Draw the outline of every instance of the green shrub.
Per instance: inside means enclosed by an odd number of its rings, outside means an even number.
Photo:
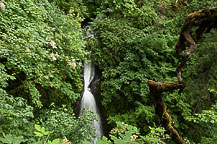
[[[1,42],[0,41],[1,67],[1,86],[6,87],[7,85],[7,92],[11,94],[27,98],[28,94],[31,104],[35,107],[42,107],[44,102],[49,102],[45,100],[49,97],[53,103],[60,99],[65,102],[69,101],[73,103],[80,95],[82,84],[80,72],[81,72],[81,63],[86,53],[84,50],[84,42],[82,39],[82,34],[80,26],[80,18],[73,16],[73,13],[65,14],[54,5],[45,0],[41,1],[23,0],[17,1],[13,0],[9,2],[2,1],[6,6],[5,10],[0,10],[1,20],[0,30],[1,30],[0,36]],[[55,91],[56,95],[52,96],[46,93],[48,87],[51,91]]]
[[[0,87],[0,124],[1,122],[0,129],[0,141],[4,142],[6,141],[10,142],[11,141],[18,141],[18,139],[20,139],[19,141],[30,141],[35,138],[33,138],[33,124],[32,119],[34,118],[33,111],[33,107],[29,106],[23,98],[10,96],[3,90]]]
[[[110,17],[99,20],[95,20],[91,27],[94,32],[95,32],[96,38],[90,38],[87,40],[91,54],[95,64],[101,69],[102,73],[101,93],[103,97],[102,103],[107,113],[109,123],[113,123],[116,121],[124,121],[128,123],[143,127],[145,123],[153,121],[155,118],[154,110],[151,105],[152,101],[148,96],[149,92],[147,81],[149,79],[161,81],[166,77],[166,81],[172,81],[176,77],[168,77],[168,73],[172,73],[172,76],[175,76],[175,68],[172,63],[177,60],[171,55],[174,49],[170,48],[175,45],[176,36],[171,33],[164,35],[159,31],[155,31],[155,27],[147,27],[141,30],[135,27],[133,23],[127,19],[114,17]],[[167,59],[167,61],[163,61],[163,59]],[[146,125],[152,124],[150,123]]]
[[[40,116],[40,120],[42,124],[42,126],[50,130],[54,130],[54,133],[49,137],[52,139],[58,138],[63,139],[65,137],[69,140],[74,144],[80,143],[81,142],[85,140],[92,140],[96,138],[96,134],[94,133],[95,131],[93,125],[93,120],[95,120],[95,116],[93,113],[89,112],[87,112],[83,115],[78,118],[76,118],[74,114],[72,109],[67,109],[65,106],[61,108],[54,108],[48,111],[49,110],[44,110]]]
[[[113,144],[111,143],[118,144],[124,144],[128,143],[133,144],[139,144],[146,143],[150,144],[154,143],[165,144],[165,142],[160,139],[162,139],[167,140],[165,139],[169,139],[169,136],[164,134],[165,130],[161,128],[155,128],[149,127],[151,131],[150,132],[150,133],[144,136],[142,136],[137,128],[137,127],[123,123],[119,122],[117,122],[117,126],[111,130],[110,135],[109,134],[111,141],[107,139],[109,138],[103,137],[102,140],[97,141],[97,144]]]
[[[18,138],[22,137],[24,142],[31,143],[37,141],[33,133],[33,124],[40,123],[52,130],[58,131],[52,136],[54,139],[65,136],[75,140],[75,142],[90,139],[94,134],[87,134],[87,127],[91,124],[94,118],[89,113],[77,120],[73,113],[73,107],[77,99],[80,95],[83,86],[82,81],[82,62],[85,58],[87,53],[84,49],[85,43],[83,39],[81,26],[79,22],[83,19],[71,11],[67,14],[60,10],[56,5],[45,0],[9,0],[11,1],[2,0],[1,2],[5,5],[5,9],[0,9],[0,97],[0,109],[1,114],[0,119],[1,123],[0,128],[0,137],[5,140],[11,137]],[[51,103],[55,110],[50,107]],[[67,105],[63,108],[61,107]]]

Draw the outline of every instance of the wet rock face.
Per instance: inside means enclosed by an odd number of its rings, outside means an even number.
[[[94,95],[97,107],[98,107],[99,113],[100,114],[103,127],[103,132],[105,136],[107,136],[109,132],[110,129],[108,128],[106,113],[103,106],[102,105],[101,101],[102,101],[100,85],[101,79],[101,73],[100,69],[96,66],[95,67],[95,74],[94,78],[90,84],[89,88],[90,88],[92,94]],[[76,106],[74,110],[75,115],[78,117],[79,115],[80,110],[81,106],[81,102],[82,96],[84,92],[84,88],[81,93],[81,97],[78,100],[76,104]]]
[[[74,108],[74,112],[76,117],[78,118],[79,116],[80,109],[81,105],[81,101],[83,93],[84,93],[84,88],[80,94],[80,96],[77,101]]]
[[[90,86],[89,86],[91,90],[91,91],[95,97],[96,101],[101,98],[100,95],[100,88],[101,74],[100,70],[95,66],[95,74],[94,78],[90,84]]]
[[[101,101],[102,101],[101,91],[100,86],[101,78],[102,78],[100,69],[96,66],[95,67],[95,76],[90,85],[91,92],[94,96],[95,98],[96,104],[99,110],[99,115],[100,113],[101,117],[103,128],[104,135],[107,136],[109,132],[109,129],[107,125],[107,120],[106,113],[103,106],[102,105]]]

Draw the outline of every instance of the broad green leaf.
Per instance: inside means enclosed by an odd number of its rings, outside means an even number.
[[[42,129],[40,125],[35,124],[35,129],[40,132],[42,131]]]
[[[40,132],[36,132],[35,130],[34,134],[39,137],[43,137],[44,135]]]
[[[60,142],[60,139],[55,139],[51,142],[48,142],[48,144],[60,144],[61,140]]]
[[[48,135],[49,133],[49,131],[46,131],[44,127],[42,127],[41,131],[43,134],[44,135]]]

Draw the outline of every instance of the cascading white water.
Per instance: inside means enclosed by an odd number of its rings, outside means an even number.
[[[101,120],[98,109],[96,103],[95,99],[89,88],[90,84],[94,78],[95,74],[95,68],[93,64],[94,63],[89,62],[84,64],[84,91],[81,102],[81,106],[80,113],[79,115],[81,116],[84,109],[86,109],[92,111],[96,114],[98,115],[97,120],[95,120],[93,124],[96,129],[96,134],[100,137],[104,136],[103,135]],[[97,140],[97,139],[92,142],[95,144]]]

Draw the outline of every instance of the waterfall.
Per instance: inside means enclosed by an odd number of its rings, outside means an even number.
[[[81,101],[81,107],[79,115],[83,115],[82,114],[83,109],[85,109],[95,112],[93,113],[98,115],[97,120],[94,121],[93,124],[96,129],[96,134],[99,136],[97,137],[102,137],[103,135],[101,120],[99,113],[94,96],[93,95],[91,92],[91,89],[89,88],[90,84],[94,78],[95,74],[95,68],[93,64],[94,63],[89,62],[84,64],[84,92]],[[97,140],[96,138],[93,142],[93,144],[95,144]]]

